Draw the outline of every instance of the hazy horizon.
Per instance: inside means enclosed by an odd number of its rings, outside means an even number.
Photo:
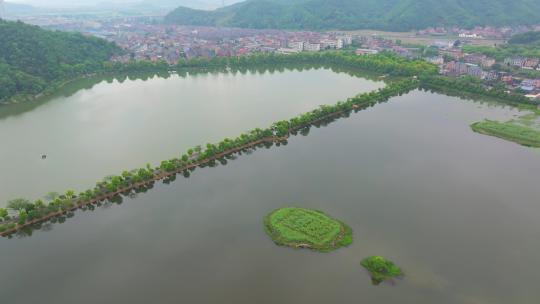
[[[37,0],[5,0],[9,3],[24,4],[37,7],[54,8],[64,8],[87,7],[97,6],[103,4],[111,5],[124,4],[133,4],[142,3],[163,5],[172,6],[183,6],[196,7],[201,5],[199,4],[204,4],[216,7],[220,6],[224,3],[228,5],[243,1],[244,0],[224,0],[226,1],[218,0],[159,0],[155,1],[147,0],[111,0],[107,1],[103,0],[94,1],[90,0],[51,0],[47,1]]]
[[[106,1],[102,1],[96,2],[98,1],[84,0],[50,0],[45,2],[38,0],[7,0],[6,2],[21,4],[26,4],[34,6],[45,7],[64,7],[87,6],[92,6]],[[110,3],[133,3],[142,2],[142,0],[112,0],[106,2]]]

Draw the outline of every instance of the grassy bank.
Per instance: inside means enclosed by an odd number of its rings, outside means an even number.
[[[526,146],[533,147],[540,147],[540,131],[529,127],[523,126],[508,122],[505,123],[489,120],[473,123],[471,126],[472,130],[479,133],[504,139],[510,141]]]
[[[274,211],[265,217],[264,222],[265,231],[277,245],[286,246],[294,248],[307,248],[323,252],[334,250],[341,247],[347,246],[352,243],[352,230],[345,224],[337,220],[332,218],[320,211],[297,208],[283,208]]]

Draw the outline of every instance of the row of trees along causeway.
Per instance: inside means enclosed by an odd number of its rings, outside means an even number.
[[[326,105],[319,108],[290,119],[276,122],[266,129],[255,129],[232,139],[227,138],[216,144],[209,144],[192,148],[177,157],[164,161],[157,167],[153,167],[149,164],[141,168],[123,172],[119,175],[111,176],[101,181],[97,182],[95,187],[76,194],[72,189],[46,203],[41,199],[34,202],[21,198],[12,200],[7,203],[7,209],[0,209],[1,220],[0,227],[0,235],[5,236],[11,235],[21,229],[64,215],[84,206],[97,203],[106,200],[112,200],[116,197],[129,194],[137,189],[151,186],[154,182],[175,176],[179,173],[189,174],[197,167],[202,167],[210,165],[217,160],[223,159],[232,155],[261,145],[285,142],[290,135],[314,125],[338,118],[342,115],[386,101],[391,97],[401,95],[417,88],[420,83],[415,79],[410,78],[389,83],[385,88],[352,97],[332,105]]]

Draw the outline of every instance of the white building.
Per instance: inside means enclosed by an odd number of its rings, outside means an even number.
[[[329,48],[333,49],[337,48],[337,42],[338,41],[334,40],[325,39],[320,42],[320,44],[322,49],[326,49]]]
[[[321,45],[318,43],[308,43],[304,44],[304,50],[306,51],[310,51],[314,52],[322,50],[321,49]]]
[[[292,41],[294,42],[289,42],[288,47],[292,49],[294,49],[300,52],[304,50],[304,42],[302,41]]]
[[[482,36],[478,35],[475,33],[469,34],[465,33],[462,33],[458,35],[460,36],[458,37],[463,38],[483,38]]]
[[[338,40],[342,40],[343,44],[346,45],[351,45],[352,43],[352,36],[348,35],[343,35],[345,36],[341,36],[337,37]]]
[[[355,51],[356,55],[369,55],[376,54],[380,51],[377,50],[371,49],[364,49],[360,48]]]
[[[277,53],[282,54],[295,54],[300,52],[299,50],[291,48],[279,48],[277,51]]]

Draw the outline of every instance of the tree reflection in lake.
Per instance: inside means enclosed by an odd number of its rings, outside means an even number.
[[[288,145],[288,140],[273,142],[266,142],[232,153],[227,154],[216,160],[211,160],[198,166],[200,168],[215,168],[219,166],[226,166],[243,154],[250,155],[258,149],[269,149],[274,146],[279,147]],[[144,193],[154,188],[155,182],[150,182],[144,185],[124,192],[109,199],[98,202],[93,205],[85,205],[79,208],[78,211],[96,211],[95,207],[106,208],[110,208],[114,205],[122,205],[125,198],[136,198],[140,193]],[[74,217],[75,212],[68,212],[60,216],[54,217],[44,222],[33,225],[20,230],[14,235],[18,238],[28,237],[32,236],[34,231],[47,227],[44,231],[49,231],[53,229],[53,224],[64,224],[66,220]],[[353,111],[356,113],[361,109],[354,109],[356,110],[347,111],[335,116],[329,117],[306,126],[298,130],[298,132],[291,132],[291,136],[296,136],[299,134],[302,136],[308,136],[312,126],[315,126],[316,128],[325,127],[341,118],[348,118]],[[178,174],[182,174],[183,178],[189,178],[196,168],[194,167],[187,170],[183,170],[181,173],[173,174],[163,179],[162,183],[168,185],[175,182]],[[12,236],[8,236],[10,239]]]

